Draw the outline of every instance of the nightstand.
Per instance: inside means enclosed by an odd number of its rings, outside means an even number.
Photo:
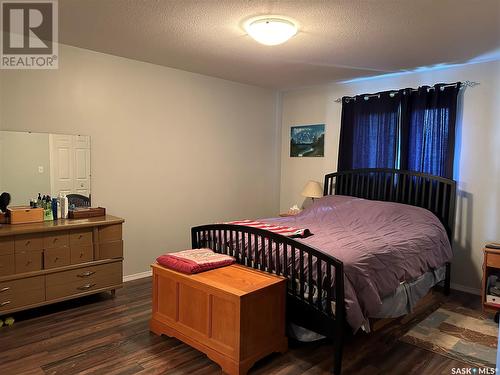
[[[489,293],[489,288],[492,281],[494,282],[494,276],[498,276],[498,281],[500,281],[500,245],[496,244],[488,244],[483,250],[483,275],[481,289],[481,294],[483,309],[485,311],[495,313],[495,321],[498,322],[500,311],[500,296],[495,296]],[[496,246],[497,248],[492,248]]]

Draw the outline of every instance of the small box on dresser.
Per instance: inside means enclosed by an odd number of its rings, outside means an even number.
[[[8,210],[9,222],[14,225],[18,224],[22,224],[40,222],[44,222],[44,212],[43,208],[18,207],[9,207]]]

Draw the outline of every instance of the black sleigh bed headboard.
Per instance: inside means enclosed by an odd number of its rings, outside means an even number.
[[[455,222],[456,181],[419,172],[393,169],[356,169],[332,173],[325,175],[324,186],[324,195],[345,195],[368,199],[401,203],[421,207],[433,212],[439,219],[445,228],[451,243]]]

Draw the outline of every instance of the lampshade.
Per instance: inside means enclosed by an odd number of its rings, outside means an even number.
[[[305,186],[302,192],[302,196],[314,198],[319,198],[323,196],[323,191],[319,182],[310,180]]]

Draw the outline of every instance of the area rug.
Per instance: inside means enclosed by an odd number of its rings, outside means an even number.
[[[489,367],[495,367],[498,335],[498,325],[492,320],[475,311],[464,308],[447,308],[441,307],[413,328],[405,335],[400,340],[430,351],[476,366]]]

